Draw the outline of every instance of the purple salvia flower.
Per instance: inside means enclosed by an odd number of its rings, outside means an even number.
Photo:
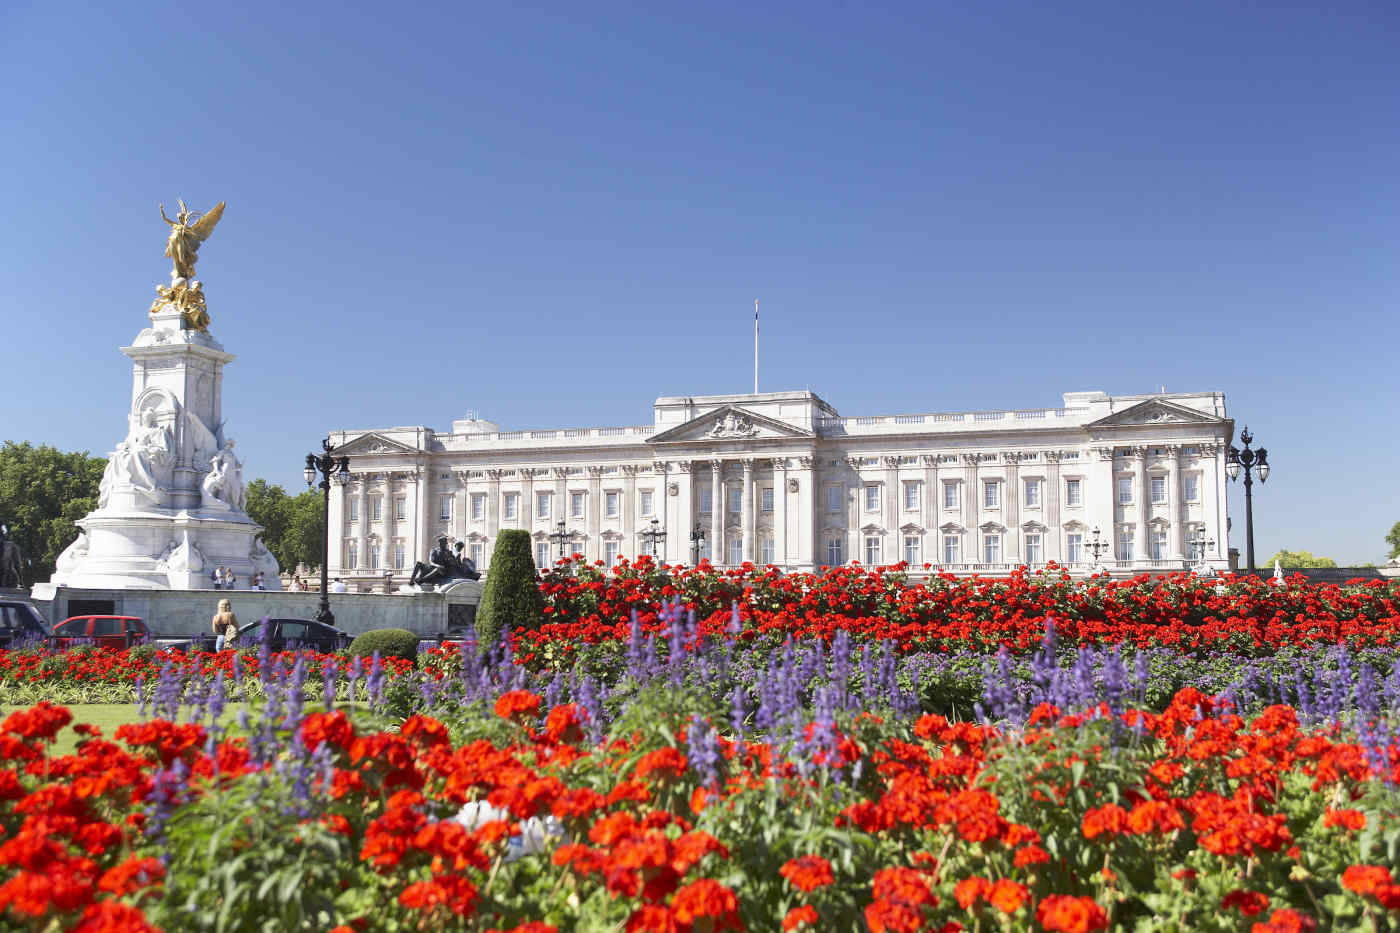
[[[323,666],[322,679],[322,691],[323,705],[326,712],[330,712],[334,710],[336,695],[336,678],[338,671],[338,662],[332,658],[327,658]]]
[[[704,786],[713,788],[718,785],[722,756],[716,731],[697,715],[692,715],[687,737],[687,756],[690,766],[700,774]]]

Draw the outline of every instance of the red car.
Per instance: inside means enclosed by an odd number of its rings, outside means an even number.
[[[149,632],[143,620],[136,617],[96,615],[69,617],[54,627],[52,641],[55,647],[64,648],[83,643],[90,643],[100,647],[120,650],[143,642],[149,637]]]

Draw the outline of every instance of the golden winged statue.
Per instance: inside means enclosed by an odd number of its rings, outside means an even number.
[[[171,228],[164,255],[173,260],[172,280],[178,278],[193,279],[199,246],[209,238],[220,219],[225,207],[225,202],[221,201],[209,211],[202,214],[188,209],[182,200],[179,200],[180,209],[175,220],[166,217],[162,203],[160,209],[161,217]]]

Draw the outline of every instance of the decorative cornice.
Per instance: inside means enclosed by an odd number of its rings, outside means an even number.
[[[853,457],[847,457],[845,459],[849,467],[853,470],[859,471],[863,466],[863,458]]]
[[[815,463],[815,458],[810,456],[796,458],[800,468],[808,470],[812,469]]]
[[[1100,462],[1113,461],[1115,452],[1114,448],[1110,447],[1097,447],[1093,450]]]
[[[783,471],[787,469],[788,462],[786,457],[778,457],[768,460],[768,465],[775,471]]]
[[[508,471],[501,469],[486,469],[485,472],[488,479],[493,482],[498,482],[506,475]]]
[[[885,456],[883,459],[885,466],[892,469],[897,469],[902,465],[900,456]]]
[[[633,464],[625,464],[621,466],[621,470],[624,475],[634,477],[640,473],[643,468],[641,465]]]
[[[604,474],[606,468],[599,465],[590,465],[586,467],[587,473],[590,477],[597,478],[601,478]]]
[[[664,476],[668,471],[670,464],[666,461],[654,461],[652,465],[653,471]]]
[[[687,460],[677,461],[676,465],[680,473],[690,473],[692,469],[692,462]]]
[[[551,467],[551,474],[557,479],[567,479],[569,472],[569,467]]]
[[[1063,452],[1055,450],[1041,452],[1046,461],[1050,463],[1060,463],[1063,459]]]
[[[930,455],[921,455],[921,461],[925,467],[937,467],[941,460],[941,455],[934,454]]]

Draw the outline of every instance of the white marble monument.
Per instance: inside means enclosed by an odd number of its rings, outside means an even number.
[[[281,589],[277,561],[257,537],[263,529],[246,515],[243,471],[222,418],[222,368],[234,359],[207,330],[209,321],[201,283],[192,277],[198,248],[222,215],[223,203],[203,216],[182,208],[172,226],[166,254],[176,261],[170,285],[157,287],[158,298],[150,310],[151,322],[122,353],[133,359],[133,387],[125,437],[112,452],[100,486],[99,507],[77,523],[83,533],[59,557],[50,586],[110,589],[199,589],[212,587],[211,572],[220,565],[233,571],[241,588],[249,586],[255,572],[263,572],[266,589]]]

